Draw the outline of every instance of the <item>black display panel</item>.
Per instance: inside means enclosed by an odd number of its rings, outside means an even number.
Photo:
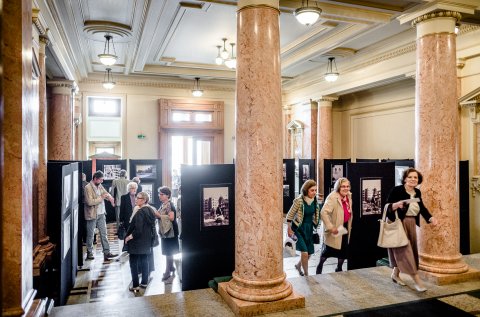
[[[415,167],[415,163],[413,159],[397,159],[399,160],[391,159],[383,159],[382,162],[394,162],[395,164],[395,184],[396,186],[401,185],[402,180],[403,172],[410,167]]]
[[[121,169],[127,170],[127,160],[102,160],[96,159],[96,171],[101,170],[104,174],[104,180],[102,184],[105,189],[109,191],[112,184],[113,180],[119,177],[119,173]],[[115,209],[110,202],[106,201],[105,200],[106,218],[107,223],[116,222],[116,218]],[[113,193],[110,194],[114,197]]]
[[[333,189],[334,184],[336,180],[342,177],[346,177],[346,166],[347,162],[350,162],[350,159],[324,159],[324,194],[324,200]]]
[[[298,160],[299,164],[299,175],[298,173],[299,191],[301,187],[306,180],[311,179],[316,181],[316,170],[315,159],[300,159]]]
[[[382,209],[390,192],[394,186],[395,165],[393,162],[379,163],[352,163],[348,162],[346,174],[351,183],[352,203],[352,231],[350,235],[350,240],[348,252],[348,269],[351,270],[376,266],[376,261],[387,256],[387,250],[377,247],[377,243],[380,225],[378,220],[382,218]]]
[[[283,212],[286,213],[288,212],[292,204],[295,197],[295,159],[283,159],[282,171],[283,179]]]
[[[221,164],[217,165],[198,165],[194,166],[186,165],[181,165],[182,203],[182,291],[199,289],[208,287],[208,281],[215,277],[230,276],[235,268],[235,213],[234,209],[235,203],[235,170],[233,164]],[[217,222],[219,216],[224,218]]]
[[[464,255],[470,254],[470,243],[469,210],[470,181],[469,172],[469,161],[468,160],[464,161],[459,161],[459,207],[460,213],[459,217],[460,223],[460,253]]]
[[[148,193],[150,197],[150,204],[158,208],[160,204],[157,193],[157,189],[162,185],[162,160],[146,160],[129,160],[130,174],[130,179],[136,177],[140,177],[140,185],[143,191]],[[172,196],[175,197],[178,195],[173,195],[173,187],[172,189]]]

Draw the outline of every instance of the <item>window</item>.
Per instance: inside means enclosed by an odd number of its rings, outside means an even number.
[[[213,113],[211,112],[186,111],[185,111],[173,111],[172,114],[172,118],[173,122],[189,122],[193,121],[197,123],[210,122],[214,121],[213,120]]]
[[[89,97],[88,102],[89,116],[94,117],[121,117],[121,100],[118,98],[111,98],[93,97]]]
[[[199,112],[195,113],[195,122],[212,122],[213,116],[212,118],[212,113],[208,112]]]
[[[172,114],[172,120],[175,122],[190,122],[191,120],[191,114],[190,112],[182,111],[174,111]]]
[[[95,154],[105,153],[114,154],[115,154],[115,148],[113,147],[96,147],[95,150]]]

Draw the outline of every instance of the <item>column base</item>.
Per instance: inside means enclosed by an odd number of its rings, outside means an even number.
[[[424,280],[432,283],[438,285],[444,285],[457,283],[474,280],[480,280],[480,271],[470,267],[468,267],[468,271],[463,273],[453,274],[445,274],[429,272],[421,270],[418,271],[419,276]]]
[[[292,292],[290,295],[283,299],[274,301],[264,302],[253,302],[241,300],[233,297],[227,292],[227,286],[228,282],[219,283],[218,291],[223,299],[237,316],[251,316],[282,311],[303,308],[305,307],[305,298]]]

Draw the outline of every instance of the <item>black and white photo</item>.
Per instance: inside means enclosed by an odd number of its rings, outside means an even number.
[[[135,176],[139,177],[140,179],[147,178],[153,178],[153,179],[157,177],[157,166],[154,164],[140,164],[135,166]]]
[[[288,197],[290,196],[289,191],[289,185],[287,184],[288,185],[283,185],[283,195],[284,197]]]
[[[149,196],[149,204],[151,205],[155,203],[155,195],[153,195],[154,185],[153,183],[146,183],[142,182],[141,184],[142,188],[142,191],[148,194]]]
[[[228,226],[230,223],[229,186],[223,185],[214,186],[210,185],[203,185],[201,189],[202,199],[202,228],[224,226]]]
[[[343,165],[332,165],[331,168],[331,186],[333,189],[333,186],[338,179],[344,177],[343,169]]]
[[[309,179],[310,179],[310,166],[307,164],[303,164],[302,167],[302,181],[304,182]]]
[[[283,163],[283,172],[282,170],[283,174],[283,181],[284,183],[287,182],[286,166],[286,163]]]
[[[71,174],[64,176],[63,188],[64,200],[64,213],[69,208],[71,201]]]
[[[381,206],[381,178],[360,178],[361,186],[361,199],[362,205],[361,216],[372,215],[377,214],[381,214],[382,211]]]
[[[403,185],[402,184],[402,176],[404,171],[410,167],[408,166],[395,166],[395,186]]]
[[[115,164],[117,165],[104,165],[104,180],[111,180],[119,178],[119,174],[121,169],[121,165],[119,164]]]

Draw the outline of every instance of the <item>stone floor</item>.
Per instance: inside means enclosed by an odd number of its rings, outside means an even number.
[[[155,271],[152,275],[153,279],[145,291],[137,294],[128,291],[128,286],[131,280],[127,256],[121,256],[113,261],[104,262],[100,245],[97,245],[95,261],[88,261],[79,273],[75,287],[68,299],[67,305],[53,308],[50,316],[230,316],[234,316],[230,309],[216,292],[208,288],[193,291],[181,292],[181,283],[179,275],[162,283],[161,277],[165,264],[165,259],[160,253],[160,248],[155,248]],[[340,316],[344,313],[363,309],[419,300],[429,298],[439,298],[449,304],[469,312],[473,315],[480,316],[480,299],[466,294],[467,291],[480,290],[480,280],[441,286],[425,283],[428,289],[426,293],[418,293],[412,287],[412,281],[406,276],[402,277],[408,285],[403,287],[391,282],[390,271],[387,266],[333,273],[336,266],[336,259],[329,259],[324,267],[324,274],[314,275],[319,258],[319,246],[316,246],[316,251],[309,261],[309,277],[300,277],[293,265],[299,261],[299,256],[284,258],[284,269],[296,293],[306,297],[306,308],[288,311],[267,315],[272,317],[283,316]],[[465,261],[474,268],[480,269],[480,254],[464,256]],[[113,233],[114,229],[109,224],[109,235],[112,251],[119,250],[122,242],[117,240]],[[182,257],[177,257],[177,264]]]

